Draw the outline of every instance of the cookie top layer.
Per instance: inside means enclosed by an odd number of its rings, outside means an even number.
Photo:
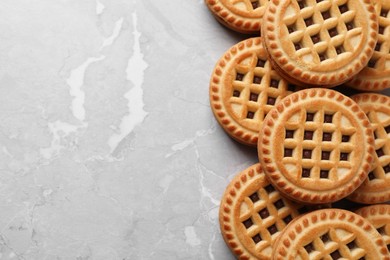
[[[378,94],[370,93],[365,94],[359,94],[351,97],[361,108],[367,116],[373,129],[375,142],[374,148],[376,152],[373,154],[374,160],[370,171],[368,177],[358,189],[348,197],[351,200],[362,203],[382,203],[390,200],[390,97]]]
[[[338,85],[348,80],[362,69],[366,65],[373,53],[377,38],[378,22],[374,7],[370,0],[271,0],[263,19],[262,34],[265,39],[264,43],[272,59],[280,69],[303,84],[313,85],[332,86]]]
[[[364,181],[370,169],[373,158],[374,146],[373,133],[369,122],[365,114],[353,100],[334,90],[314,88],[299,91],[286,97],[269,112],[260,131],[258,146],[259,158],[267,175],[272,183],[282,192],[291,199],[306,203],[324,203],[333,202],[349,195]]]
[[[262,18],[269,1],[270,0],[204,0],[211,12],[212,12],[219,22],[231,29],[242,33],[255,34],[259,34],[261,26],[261,18]]]
[[[282,197],[280,193],[270,184],[263,171],[260,164],[255,164],[237,175],[231,182],[226,189],[221,201],[219,217],[221,230],[224,239],[226,243],[235,254],[241,259],[271,259],[272,247],[273,242],[289,222],[299,215],[299,210],[296,204]]]
[[[361,208],[356,211],[355,212],[360,215],[371,223],[377,230],[382,236],[386,244],[388,249],[390,250],[390,205],[386,204],[379,204],[377,205],[369,206]]]
[[[241,143],[252,146],[257,146],[258,133],[262,125],[263,120],[267,113],[284,97],[289,94],[294,90],[294,86],[290,85],[272,68],[270,63],[267,58],[267,54],[262,45],[262,39],[259,37],[245,40],[235,45],[226,52],[217,63],[212,74],[210,82],[210,99],[211,107],[219,123],[229,135]]]
[[[273,256],[275,260],[290,259],[351,259],[355,260],[362,259],[390,259],[389,253],[384,240],[376,230],[367,220],[356,214],[345,210],[337,209],[323,209],[306,214],[296,219],[289,224],[279,237],[278,243],[274,245],[275,250]]]
[[[355,76],[353,80],[347,83],[348,86],[361,90],[368,91],[379,91],[390,87],[390,1],[386,0],[375,0],[375,7],[378,18],[379,27],[378,30],[378,40],[375,46],[375,50],[366,67]]]

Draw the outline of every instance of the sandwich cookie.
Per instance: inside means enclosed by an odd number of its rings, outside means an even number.
[[[295,84],[306,86],[319,86],[330,87],[342,84],[353,77],[366,66],[373,53],[376,44],[378,31],[378,19],[373,5],[370,0],[271,0],[263,18],[262,34],[265,39],[264,43],[275,68],[284,76]]]
[[[390,205],[386,204],[379,204],[377,205],[376,205],[364,207],[356,211],[355,212],[370,222],[377,230],[382,236],[386,244],[388,249],[390,250]]]
[[[367,116],[373,129],[375,142],[374,149],[376,151],[372,154],[374,158],[372,166],[367,178],[357,190],[348,197],[350,200],[361,203],[369,204],[386,202],[390,200],[390,97],[373,93],[369,93],[365,94],[358,94],[351,97],[361,108]]]
[[[259,159],[272,184],[280,191],[291,199],[304,203],[317,204],[334,202],[351,194],[366,178],[373,162],[374,142],[372,129],[366,115],[354,101],[338,92],[328,89],[313,88],[299,91],[287,96],[268,113],[260,132],[258,146]]]
[[[269,0],[204,0],[209,9],[218,21],[225,26],[231,29],[241,33],[250,34],[259,34],[261,26],[261,20],[268,4]]]
[[[288,260],[298,259],[307,260],[312,259],[318,260],[327,259],[375,260],[388,260],[390,257],[386,244],[384,240],[371,223],[355,213],[349,211],[338,209],[322,209],[304,215],[295,219],[287,226],[278,239],[274,246],[273,259],[277,260],[290,259]]]
[[[260,164],[256,164],[239,173],[231,182],[226,189],[221,201],[219,217],[221,232],[226,243],[235,255],[241,259],[271,259],[271,255],[273,250],[272,245],[275,240],[286,225],[300,214],[301,207],[282,196],[269,182]]]
[[[365,91],[379,91],[390,87],[390,11],[390,1],[386,0],[375,0],[375,7],[378,18],[379,27],[378,28],[378,40],[375,46],[374,52],[366,67],[354,77],[352,81],[348,82],[347,85],[353,88]]]
[[[272,67],[267,57],[267,54],[262,45],[262,38],[258,37],[245,40],[235,45],[226,52],[217,63],[211,77],[209,90],[211,107],[214,114],[219,123],[230,136],[239,142],[251,146],[257,146],[258,133],[262,125],[263,120],[267,113],[283,98],[294,91],[295,87],[282,78]]]

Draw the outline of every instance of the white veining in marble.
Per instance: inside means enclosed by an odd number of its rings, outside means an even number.
[[[64,139],[71,134],[76,132],[80,127],[85,127],[83,126],[77,126],[58,120],[52,123],[48,123],[48,127],[51,135],[52,135],[52,139],[51,143],[49,147],[41,148],[40,149],[40,153],[44,159],[50,159],[53,157],[58,155],[62,149],[66,148],[65,144],[64,143]]]
[[[109,138],[108,143],[112,152],[116,149],[119,143],[139,124],[143,122],[148,113],[144,110],[143,93],[143,83],[145,70],[147,69],[148,65],[145,61],[140,46],[140,38],[141,34],[137,28],[137,13],[133,11],[132,16],[134,41],[133,52],[126,69],[126,79],[133,83],[133,87],[123,96],[128,100],[127,107],[128,105],[128,114],[122,118],[119,128],[119,133],[113,135]]]
[[[197,236],[196,231],[195,233],[195,228],[192,226],[187,226],[185,227],[186,243],[193,247],[199,246],[201,243],[201,242]]]
[[[105,39],[104,40],[104,41],[101,48],[102,50],[104,47],[111,46],[114,42],[117,37],[118,37],[122,27],[123,23],[123,17],[120,18],[120,19],[115,22],[115,26],[112,35]]]
[[[97,15],[101,15],[103,12],[105,8],[105,6],[98,0],[96,0],[96,13]]]
[[[197,138],[209,135],[215,132],[215,128],[210,128],[206,130],[199,130],[195,133],[195,137],[189,138],[182,141],[171,146],[171,150],[173,151],[165,155],[166,159],[167,158],[173,155],[177,152],[179,152],[192,145],[194,145]]]
[[[66,81],[70,88],[69,92],[73,98],[71,108],[73,115],[77,119],[82,122],[85,120],[85,107],[84,109],[85,94],[82,88],[84,81],[85,71],[92,63],[100,61],[106,57],[102,55],[98,57],[90,57],[83,63],[78,67],[71,71],[70,77]]]

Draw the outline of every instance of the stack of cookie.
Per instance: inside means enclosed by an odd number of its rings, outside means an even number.
[[[220,206],[220,226],[225,241],[237,257],[247,259],[390,259],[390,205],[384,204],[390,200],[390,96],[372,92],[390,88],[390,0],[204,0],[216,19],[229,28],[252,36],[230,48],[216,64],[210,80],[210,104],[216,118],[225,131],[237,141],[245,145],[257,147],[259,162],[238,174],[227,187]],[[354,212],[332,206],[345,199],[366,205]],[[366,91],[349,97],[339,91],[351,87],[358,91]]]

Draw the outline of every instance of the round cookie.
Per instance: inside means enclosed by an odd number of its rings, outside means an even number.
[[[219,217],[221,232],[226,243],[235,255],[241,259],[271,259],[272,247],[273,242],[289,222],[299,215],[298,205],[282,197],[280,193],[270,184],[262,169],[260,164],[255,164],[238,174],[230,183],[226,189],[220,204],[220,208]]]
[[[370,169],[373,158],[374,146],[373,133],[369,122],[365,114],[353,100],[331,89],[314,88],[299,91],[289,95],[279,102],[268,114],[259,135],[258,150],[260,162],[273,185],[292,200],[313,204],[334,202],[350,194],[364,181]]]
[[[388,249],[390,250],[390,205],[386,204],[379,204],[377,205],[369,206],[361,208],[354,212],[360,215],[371,223],[377,230],[382,236],[385,241],[386,244]]]
[[[267,58],[267,54],[262,45],[262,38],[258,37],[245,40],[235,45],[226,52],[217,63],[211,76],[209,92],[210,96],[210,104],[214,114],[219,123],[230,136],[241,143],[252,146],[257,146],[258,134],[264,118],[271,108],[276,104],[284,97],[293,91],[294,87],[281,77],[271,66]]]
[[[324,209],[311,212],[293,220],[284,230],[274,245],[273,259],[278,260],[289,259],[300,259],[304,260],[309,259],[347,259],[358,260],[363,259],[367,260],[390,259],[389,253],[384,240],[376,230],[367,220],[356,214],[345,210],[337,209]]]
[[[390,87],[390,1],[386,0],[375,0],[375,7],[378,17],[379,28],[378,31],[378,40],[373,55],[365,68],[354,77],[352,81],[348,82],[347,85],[356,89],[367,91],[379,91]]]
[[[371,93],[365,94],[358,94],[351,97],[361,108],[366,113],[374,132],[375,145],[374,149],[377,152],[373,153],[374,160],[370,171],[368,177],[358,189],[347,198],[356,202],[368,204],[377,203],[382,203],[390,201],[390,97],[379,94]]]
[[[262,31],[265,46],[276,69],[281,71],[289,79],[296,84],[307,86],[319,86],[330,87],[342,84],[358,73],[368,62],[373,53],[377,38],[378,22],[374,7],[369,0],[271,0],[263,18]]]
[[[259,34],[261,26],[261,18],[262,18],[269,1],[270,0],[204,0],[209,9],[220,23],[229,28],[238,32],[248,34]]]

